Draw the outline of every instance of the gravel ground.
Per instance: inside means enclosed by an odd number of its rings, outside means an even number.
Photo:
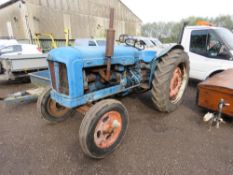
[[[52,124],[40,118],[36,111],[36,103],[23,104],[19,105],[8,105],[0,104],[0,175],[8,175],[12,174],[17,175],[67,175],[71,174],[100,175],[119,175],[130,174],[134,175],[139,174],[149,175],[153,174],[164,175],[188,175],[196,174],[215,175],[228,175],[233,174],[233,124],[230,119],[227,123],[221,125],[220,129],[213,128],[210,132],[207,125],[202,122],[202,116],[206,113],[195,105],[196,88],[197,82],[191,81],[186,93],[184,102],[175,112],[167,114],[157,112],[153,107],[150,97],[150,93],[129,96],[121,100],[128,109],[130,116],[130,124],[125,138],[122,144],[113,154],[102,160],[94,160],[87,157],[82,153],[79,143],[78,136],[79,127],[82,119],[81,115],[76,112],[75,116],[62,123],[56,124]],[[32,87],[32,84],[20,84],[16,82],[0,82],[0,97],[21,90]]]

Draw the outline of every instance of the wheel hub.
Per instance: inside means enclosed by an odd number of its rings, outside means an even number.
[[[170,85],[170,95],[169,93],[170,100],[172,100],[176,99],[176,98],[178,94],[182,83],[183,75],[181,70],[180,67],[177,67],[173,73],[172,80],[171,78]]]
[[[104,149],[102,148],[107,148],[114,144],[119,136],[122,129],[122,121],[120,113],[115,111],[110,111],[101,117],[96,126],[94,134],[94,141],[97,146],[98,147]]]
[[[65,115],[69,110],[69,109],[62,106],[57,103],[51,99],[48,100],[48,105],[47,107],[48,111],[52,116],[57,117],[61,117]]]

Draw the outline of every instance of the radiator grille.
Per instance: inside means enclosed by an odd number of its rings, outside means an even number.
[[[56,85],[55,71],[54,68],[54,62],[49,61],[48,63],[49,65],[51,80],[53,88],[53,89],[57,90]]]
[[[69,95],[69,86],[68,82],[67,69],[65,64],[61,63],[59,63],[59,82],[60,80],[59,87],[59,92],[61,93],[65,93],[63,94]]]
[[[67,69],[65,64],[64,63],[60,63],[49,61],[48,64],[49,62],[50,73],[52,85],[53,89],[59,92],[64,94],[69,95],[69,86],[68,82]],[[60,77],[58,77],[56,79],[56,75]],[[55,73],[58,72],[58,74]],[[56,70],[55,68],[56,65]],[[57,69],[58,67],[58,71]],[[60,82],[57,82],[58,81]]]

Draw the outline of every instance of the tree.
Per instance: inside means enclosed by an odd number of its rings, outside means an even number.
[[[229,15],[225,15],[227,16],[219,16],[215,18],[213,18],[197,17],[193,16],[183,19],[179,22],[161,22],[147,23],[142,26],[142,35],[146,37],[154,37],[160,39],[162,42],[167,43],[176,42],[178,41],[178,37],[181,30],[182,26],[184,22],[188,22],[188,25],[196,25],[196,22],[199,20],[207,21],[216,26],[223,27],[230,29],[232,32],[233,28],[233,18]]]

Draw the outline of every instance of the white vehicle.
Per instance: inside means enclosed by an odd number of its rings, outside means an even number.
[[[155,46],[159,47],[163,47],[163,45],[159,39],[155,38],[149,38],[149,39]]]
[[[75,39],[74,45],[77,46],[106,46],[106,40],[104,39],[90,39],[86,38],[88,39]]]
[[[137,40],[139,44],[143,46],[143,49],[150,50],[154,50],[158,52],[162,51],[163,48],[165,48],[163,44],[156,38],[141,37],[137,36],[133,36],[125,34],[121,34],[119,38],[119,42],[125,44],[125,41],[128,40],[128,42],[133,42],[133,40]]]
[[[189,56],[190,62],[190,78],[201,80],[204,80],[213,75],[222,71],[233,67],[233,33],[229,30],[225,28],[209,26],[189,26],[184,28],[183,34],[182,36],[181,43],[184,47]]]
[[[140,40],[140,44],[145,46],[145,50],[146,49],[154,48],[155,46],[153,42],[148,38],[144,37],[132,37],[135,39]]]
[[[7,42],[0,49],[0,81],[3,80],[13,80],[19,78],[23,78],[28,76],[28,73],[35,72],[35,71],[47,69],[48,66],[46,58],[47,58],[47,54],[42,54],[42,52],[38,49],[36,45],[26,44],[11,43]]]
[[[0,49],[9,45],[16,44],[18,44],[17,40],[13,39],[0,39]]]
[[[37,54],[42,54],[42,52],[36,45],[28,44],[21,44],[15,43],[17,44],[10,44],[2,45],[2,47],[0,49],[0,56],[11,55],[20,55]]]

